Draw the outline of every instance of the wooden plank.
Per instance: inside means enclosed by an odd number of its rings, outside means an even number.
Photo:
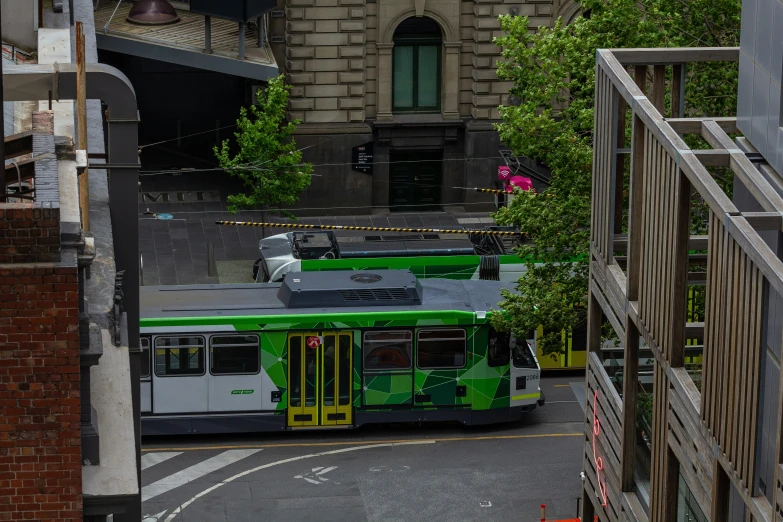
[[[636,433],[638,378],[639,333],[632,321],[627,321],[624,342],[623,396],[622,407],[622,432],[621,491],[626,492],[633,491],[635,486],[634,468],[636,445]]]
[[[763,297],[763,283],[759,274],[755,274],[754,281],[753,294],[749,297],[755,301],[755,310],[759,310],[755,315],[752,333],[753,337],[750,343],[752,358],[750,365],[750,372],[748,376],[750,388],[749,396],[751,400],[749,405],[750,415],[750,420],[747,426],[748,434],[748,448],[747,452],[749,468],[747,472],[747,483],[750,488],[756,473],[756,455],[757,439],[755,435],[758,427],[758,415],[760,396],[762,341],[762,318],[764,317],[762,301]]]
[[[768,212],[774,212],[783,210],[783,199],[764,176],[759,175],[758,171],[745,154],[744,152],[736,149],[730,152],[730,166],[743,185],[748,189],[762,208]]]
[[[685,115],[680,113],[681,108],[680,106],[683,99],[682,95],[684,94],[684,85],[683,78],[685,66],[684,64],[674,64],[672,68],[672,78],[670,95],[671,103],[671,108],[670,112],[672,118],[677,118]]]
[[[728,508],[729,488],[729,479],[719,460],[716,459],[713,475],[714,477],[712,495],[712,503],[710,513],[710,520],[713,522],[728,522],[729,512]]]
[[[717,122],[710,119],[703,119],[701,127],[701,135],[708,144],[714,149],[724,149],[728,150],[737,149],[738,147]]]
[[[709,235],[690,235],[688,242],[688,250],[708,250],[709,239]],[[615,234],[614,236],[615,252],[627,252],[628,240],[628,234]],[[764,215],[759,218],[765,220],[768,218],[770,219],[776,215],[770,213],[759,213]],[[747,213],[741,214],[747,218]],[[780,219],[780,214],[776,216]]]
[[[672,254],[673,258],[672,273],[671,328],[670,337],[671,353],[669,361],[673,367],[681,367],[684,363],[685,329],[687,305],[688,279],[688,267],[687,263],[690,239],[690,216],[691,186],[686,176],[677,169],[676,174],[678,180],[675,201],[675,225]]]
[[[32,154],[33,152],[33,135],[32,131],[27,131],[4,137],[4,151],[5,159],[8,160],[18,156]]]
[[[666,69],[666,65],[655,65],[653,69],[653,74],[652,95],[651,100],[653,105],[662,117],[665,112],[665,89]]]
[[[706,118],[669,118],[665,120],[677,134],[685,135],[690,134],[702,134],[702,122],[709,120],[713,121],[717,124],[727,133],[737,133],[736,121],[736,117],[710,117]]]
[[[703,150],[694,150],[693,152],[702,165],[706,167],[730,167],[731,156],[729,152],[723,149],[705,149]]]
[[[625,148],[625,136],[626,114],[627,106],[624,100],[619,95],[615,96],[616,112],[616,127],[615,138],[612,148],[612,153],[614,164],[614,206],[613,219],[614,225],[612,233],[617,234],[621,233],[623,229],[622,223],[624,211],[625,163],[625,159],[623,155],[617,154],[617,148]]]
[[[640,267],[644,255],[642,247],[643,242],[641,237],[643,222],[642,216],[644,189],[645,135],[645,129],[639,117],[632,114],[633,123],[632,134],[632,149],[630,183],[629,230],[631,241],[628,246],[629,262],[627,269],[627,296],[630,301],[638,300],[640,280]],[[635,82],[643,91],[646,81],[646,67],[635,67]]]
[[[779,212],[743,212],[741,214],[748,222],[751,227],[756,230],[783,230],[783,215]]]
[[[628,492],[622,494],[623,505],[626,511],[631,514],[636,522],[648,522],[649,520],[645,511],[635,493],[626,493]],[[590,519],[584,518],[582,520],[588,520]]]
[[[588,354],[598,352],[601,347],[602,308],[602,303],[597,299],[595,289],[591,287],[596,284],[595,279],[591,276],[591,283],[590,296],[588,304],[587,329],[587,346]]]
[[[731,236],[749,256],[753,263],[761,272],[768,282],[779,294],[783,295],[783,262],[775,255],[743,216],[728,216],[728,231]]]
[[[755,440],[750,442],[751,438],[755,439],[758,426],[750,424],[750,420],[753,416],[754,396],[760,395],[759,383],[753,380],[753,366],[757,358],[754,353],[761,350],[761,337],[756,335],[756,331],[761,328],[761,317],[764,317],[763,306],[757,298],[758,293],[763,293],[763,281],[758,282],[758,271],[746,257],[745,273],[745,291],[743,297],[743,308],[740,312],[746,319],[743,325],[743,355],[741,363],[743,370],[743,383],[739,392],[742,399],[742,414],[740,418],[740,425],[743,429],[742,438],[739,445],[742,453],[740,456],[747,467],[744,483],[751,491],[753,475],[748,475],[752,470],[755,459]]]
[[[649,65],[698,62],[735,62],[739,60],[739,47],[695,47],[693,48],[657,48],[653,49],[639,48],[613,49],[605,52],[611,53],[620,64],[627,65],[645,64]]]

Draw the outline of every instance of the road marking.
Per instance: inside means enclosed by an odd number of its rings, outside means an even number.
[[[166,452],[150,453],[142,455],[141,462],[141,469],[144,470],[150,467],[182,454],[182,451],[176,452]]]
[[[144,515],[142,519],[142,522],[158,522],[159,519],[165,514],[167,510],[164,509],[164,510],[154,515]]]
[[[321,476],[337,468],[339,466],[332,466],[327,468],[320,467],[312,468],[312,472],[306,472],[302,474],[294,476],[295,479],[303,479],[308,482],[318,485],[323,483],[329,481],[329,478]],[[314,475],[312,474],[316,475],[314,479],[308,477]]]
[[[345,448],[324,452],[293,457],[258,466],[235,475],[206,489],[178,507],[166,518],[165,522],[170,522],[183,510],[202,496],[206,495],[224,485],[247,475],[267,468],[300,460],[329,455],[378,447],[390,447],[407,445],[428,444],[435,443],[434,439],[425,441],[375,444]]]
[[[142,502],[145,502],[155,497],[174,489],[203,476],[236,462],[262,450],[260,449],[244,449],[227,451],[189,467],[183,470],[142,488]]]
[[[564,401],[547,401],[546,404],[567,403],[577,403],[580,401],[572,400],[566,400]]]
[[[363,444],[372,445],[383,445],[391,443],[395,444],[441,442],[498,440],[557,437],[568,437],[583,436],[583,433],[547,433],[543,434],[509,435],[466,437],[456,437],[425,439],[411,439],[363,441]],[[291,443],[248,445],[205,446],[193,447],[166,447],[142,449],[143,453],[148,452],[177,450],[182,451],[195,451],[241,449],[292,447],[317,447],[340,446],[355,444],[357,441],[341,441],[337,442]]]
[[[558,388],[569,387],[572,385],[568,384],[554,384],[553,387]]]

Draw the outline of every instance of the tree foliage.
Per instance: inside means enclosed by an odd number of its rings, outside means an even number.
[[[297,202],[299,193],[307,188],[311,183],[312,164],[302,162],[302,151],[298,149],[292,135],[300,121],[286,121],[286,116],[290,87],[284,83],[284,75],[269,80],[265,90],[258,92],[258,105],[240,109],[240,115],[237,121],[236,143],[238,151],[233,156],[227,139],[219,147],[215,147],[214,152],[221,168],[242,181],[246,192],[228,196],[229,210],[234,213],[241,209],[267,209],[293,205]]]
[[[561,19],[552,27],[531,31],[526,17],[500,16],[504,36],[495,39],[505,59],[498,63],[498,78],[514,81],[510,93],[520,101],[518,106],[500,106],[502,122],[496,125],[502,141],[518,155],[540,160],[551,169],[551,185],[545,192],[546,197],[520,192],[509,207],[501,209],[494,216],[498,224],[515,225],[532,236],[532,242],[520,246],[518,253],[528,263],[528,271],[517,283],[518,295],[506,291],[500,307],[507,313],[494,318],[496,328],[511,328],[519,337],[543,324],[545,335],[538,342],[544,354],[556,354],[562,351],[561,331],[585,324],[588,293],[592,150],[596,50],[604,48],[715,46],[736,46],[739,42],[741,0],[581,0],[582,11],[590,14],[565,27]],[[711,63],[689,65],[685,94],[687,115],[732,115],[736,109],[737,64]]]

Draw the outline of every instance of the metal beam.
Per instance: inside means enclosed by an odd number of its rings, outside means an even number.
[[[266,81],[278,75],[279,70],[276,64],[266,64],[245,60],[239,60],[234,57],[222,56],[214,52],[208,54],[196,49],[191,50],[166,46],[109,34],[96,33],[97,47],[102,50],[106,50],[160,61],[252,79]]]

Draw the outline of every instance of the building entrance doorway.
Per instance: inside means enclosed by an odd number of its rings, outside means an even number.
[[[442,155],[442,151],[392,151],[390,155],[390,167],[389,171],[390,189],[389,209],[393,212],[403,212],[436,211],[441,210]]]

